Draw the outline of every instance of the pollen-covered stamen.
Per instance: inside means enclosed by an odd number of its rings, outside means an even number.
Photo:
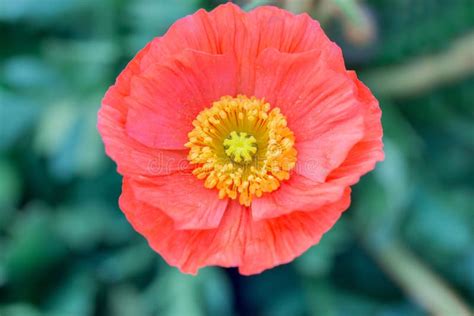
[[[225,139],[223,143],[227,156],[237,163],[244,162],[250,162],[257,151],[256,142],[257,144],[256,138],[244,132],[240,132],[232,131],[229,136]]]
[[[228,197],[232,199],[239,198],[239,202],[243,205],[249,206],[254,197],[260,197],[263,193],[275,191],[280,185],[280,181],[289,179],[290,171],[295,166],[297,153],[294,147],[294,135],[288,127],[285,118],[278,108],[270,109],[270,105],[262,99],[240,95],[236,97],[224,96],[218,101],[214,102],[212,107],[202,110],[193,122],[194,129],[188,135],[190,141],[184,145],[190,149],[188,156],[190,163],[196,165],[193,174],[198,178],[203,180],[206,188],[218,190],[220,198]]]

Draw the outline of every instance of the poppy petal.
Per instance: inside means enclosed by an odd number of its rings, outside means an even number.
[[[200,230],[176,230],[173,221],[159,209],[136,199],[129,182],[125,178],[119,203],[122,210],[135,229],[145,237],[153,249],[162,255],[169,264],[178,267],[182,272],[196,274],[199,268],[210,265],[217,265],[226,267],[239,266],[239,272],[244,275],[255,274],[274,266],[288,262],[318,242],[324,233],[331,228],[350,203],[350,189],[346,189],[342,198],[335,203],[327,205],[313,212],[299,212],[273,219],[258,221],[252,221],[248,209],[235,202],[230,202],[220,224],[216,229]]]
[[[187,133],[193,129],[192,122],[200,111],[207,107],[224,95],[232,95],[236,94],[237,70],[235,59],[229,55],[213,55],[187,49],[177,57],[164,62],[151,65],[143,72],[132,78],[130,96],[126,99],[129,109],[127,118],[126,129],[129,135],[146,146],[153,148],[168,149],[185,149],[184,145],[188,140]]]
[[[328,177],[328,181],[334,181],[343,182],[350,186],[357,183],[362,175],[374,169],[377,162],[384,160],[383,144],[382,140],[383,132],[381,122],[381,111],[376,99],[365,85],[357,79],[355,72],[349,70],[348,74],[352,79],[357,89],[357,96],[363,105],[365,131],[363,139],[351,149],[342,165],[331,173]]]
[[[266,6],[261,6],[251,11],[248,15],[252,24],[252,28],[258,32],[257,52],[261,52],[267,48],[274,48],[283,53],[299,53],[317,49],[324,50],[328,48],[332,43],[324,33],[318,22],[314,20],[306,13],[295,15],[278,7]]]
[[[131,61],[118,77],[115,84],[108,90],[102,102],[102,106],[98,114],[98,129],[106,148],[106,152],[117,164],[118,172],[124,175],[151,175],[166,174],[172,172],[189,168],[186,159],[186,150],[176,151],[152,149],[143,145],[127,135],[125,127],[128,110],[125,99],[130,92],[130,85],[131,79],[139,73],[142,59],[148,52],[150,48],[150,43],[137,54],[135,58]]]
[[[317,50],[298,54],[286,54],[273,49],[266,49],[259,59],[256,92],[257,97],[266,96],[272,106],[279,107],[287,119],[288,125],[295,135],[298,154],[297,172],[314,181],[323,183],[328,174],[343,162],[351,148],[363,137],[364,129],[364,122],[360,107],[359,101],[354,94],[354,87],[352,81],[344,74],[334,71],[327,62],[332,54],[328,56]]]
[[[206,189],[200,180],[190,173],[182,173],[178,172],[167,176],[133,179],[128,180],[134,194],[135,198],[161,210],[173,220],[175,225],[176,229],[206,229],[218,227],[228,203],[227,199],[223,200],[217,198],[217,191]]]
[[[322,207],[311,212],[296,212],[286,215],[266,220],[254,221],[246,228],[246,235],[245,252],[243,261],[239,268],[239,272],[244,275],[249,275],[259,273],[271,267],[289,262],[300,255],[310,247],[318,243],[324,234],[334,225],[341,215],[350,205],[350,188],[347,188],[340,200]]]
[[[252,211],[252,216],[254,220],[258,220],[278,217],[282,215],[289,214],[298,211],[313,211],[325,205],[341,199],[346,187],[342,184],[334,182],[317,183],[301,175],[294,173],[289,180],[282,183],[280,188],[276,191],[253,200],[251,207]]]
[[[170,265],[178,267],[182,272],[196,274],[199,268],[209,265],[217,265],[226,267],[239,266],[244,248],[244,228],[249,219],[248,211],[243,210],[239,204],[230,202],[219,226],[215,229],[199,230],[177,230],[172,219],[159,209],[135,198],[131,184],[128,180],[124,179],[121,196],[119,201],[120,207],[135,230],[144,236],[154,250],[161,254]]]

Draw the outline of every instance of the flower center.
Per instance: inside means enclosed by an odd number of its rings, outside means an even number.
[[[295,140],[292,132],[287,126],[286,119],[277,107],[270,110],[270,104],[261,99],[239,95],[237,97],[225,96],[213,103],[212,107],[202,110],[193,122],[194,129],[188,133],[189,141],[184,145],[189,148],[188,159],[195,167],[193,174],[198,178],[203,180],[206,188],[219,190],[219,198],[239,199],[241,205],[250,206],[253,197],[261,197],[263,193],[272,192],[279,187],[281,181],[289,179],[291,169],[295,167],[297,154],[294,144]]]
[[[254,136],[249,135],[245,132],[240,132],[232,131],[229,136],[225,139],[223,143],[227,156],[237,163],[243,162],[250,162],[257,151],[257,147],[256,146],[257,142]]]

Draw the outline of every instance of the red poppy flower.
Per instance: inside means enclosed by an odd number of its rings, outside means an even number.
[[[195,274],[200,267],[211,265],[230,267],[238,266],[241,274],[254,274],[280,264],[287,263],[319,241],[323,234],[331,228],[350,203],[351,186],[383,159],[381,117],[378,102],[352,71],[346,71],[340,48],[328,39],[317,22],[305,14],[295,15],[274,7],[260,7],[248,13],[229,3],[209,12],[201,10],[176,22],[164,36],[154,39],[130,62],[105,95],[99,114],[98,128],[105,144],[107,153],[117,164],[119,173],[123,174],[123,186],[119,204],[131,224],[168,263],[187,273]]]

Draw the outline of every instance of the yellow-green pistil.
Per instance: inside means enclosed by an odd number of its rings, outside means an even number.
[[[225,150],[226,155],[230,158],[236,163],[247,162],[252,161],[253,157],[257,151],[257,140],[252,136],[244,132],[240,132],[232,131],[229,136],[225,139],[223,143]]]

